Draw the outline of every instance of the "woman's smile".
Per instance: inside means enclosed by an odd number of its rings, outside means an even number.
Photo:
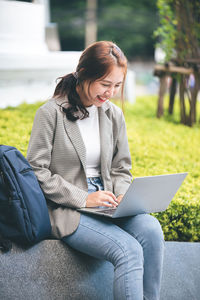
[[[104,103],[105,101],[110,100],[106,97],[98,96],[97,97],[99,101]]]

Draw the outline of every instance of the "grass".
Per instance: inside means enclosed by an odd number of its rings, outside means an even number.
[[[175,107],[175,112],[173,116],[169,116],[166,112],[161,119],[156,119],[157,96],[146,97],[139,97],[134,105],[127,103],[125,109],[125,114],[130,150],[133,164],[132,173],[134,177],[139,176],[143,176],[174,173],[179,172],[188,172],[189,174],[171,203],[169,208],[165,213],[156,214],[164,229],[165,236],[167,240],[186,240],[195,241],[200,240],[200,233],[198,233],[200,224],[200,124],[198,123],[192,128],[183,125],[179,123],[179,109],[177,103]],[[15,108],[0,109],[0,144],[5,144],[17,147],[25,156],[26,154],[33,121],[36,110],[43,103],[39,102],[35,104],[23,104]]]
[[[29,140],[35,113],[38,107],[43,103],[39,102],[35,104],[22,104],[17,107],[9,107],[5,109],[0,109],[0,144],[4,144],[14,146],[21,151],[23,155],[26,155]]]
[[[164,116],[160,119],[156,118],[157,97],[148,97],[138,98],[136,104],[132,105],[128,104],[126,107],[125,113],[129,143],[133,165],[132,172],[133,176],[143,176],[174,173],[179,172],[188,172],[188,175],[177,193],[173,199],[169,207],[165,212],[154,214],[159,220],[162,226],[166,240],[187,241],[200,241],[200,146],[200,123],[198,123],[192,128],[180,124],[180,116],[178,102],[176,104],[173,116],[168,116],[166,106]],[[198,112],[200,107],[198,102]],[[165,100],[165,106],[167,103],[165,98]],[[198,115],[198,121],[200,116]]]
[[[195,201],[200,202],[200,123],[191,128],[183,125],[178,122],[179,116],[178,107],[175,108],[175,113],[173,117],[169,116],[165,113],[164,117],[158,120],[155,116],[157,101],[156,97],[152,97],[139,98],[135,105],[128,105],[125,112],[129,142],[133,164],[132,174],[135,176],[139,176],[154,175],[181,172],[189,172],[188,176],[175,198],[188,201]]]

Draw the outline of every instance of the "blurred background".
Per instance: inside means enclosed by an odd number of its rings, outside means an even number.
[[[125,96],[128,101],[133,103],[138,95],[158,94],[158,78],[153,76],[154,60],[154,50],[155,40],[152,35],[159,23],[156,4],[156,0],[142,0],[138,1],[128,0],[51,0],[17,1],[0,0],[0,108],[9,105],[17,105],[23,101],[32,102],[36,100],[44,100],[52,95],[55,85],[55,78],[75,70],[81,51],[88,45],[97,40],[112,40],[123,50],[129,61],[129,69],[125,91]]]
[[[145,60],[153,59],[154,55],[154,47],[153,32],[156,28],[158,24],[156,2],[155,0],[142,0],[138,1],[130,0],[78,0],[73,1],[67,0],[50,0],[51,10],[51,21],[57,23],[60,37],[61,47],[62,50],[82,50],[85,45],[85,33],[86,23],[89,17],[88,9],[96,9],[96,16],[97,30],[97,34],[96,38],[99,40],[113,40],[124,50],[129,60]]]
[[[90,43],[90,38],[88,44],[86,33],[87,23],[95,30],[93,22],[96,23],[96,40],[111,40],[117,43],[125,53],[129,61],[129,67],[135,71],[137,88],[136,91],[137,95],[157,93],[157,79],[153,76],[155,39],[153,33],[159,25],[159,20],[157,11],[156,0],[143,0],[139,1],[131,0],[77,0],[73,1],[67,0],[51,0],[51,21],[57,23],[60,38],[61,50],[81,50]],[[96,16],[92,13],[92,9],[96,10]],[[92,35],[90,31],[88,35]]]

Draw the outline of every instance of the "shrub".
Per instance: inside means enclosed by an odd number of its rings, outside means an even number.
[[[140,176],[145,176],[183,172],[188,172],[188,175],[166,211],[154,214],[158,219],[162,226],[166,240],[189,241],[200,241],[200,179],[200,149],[199,145],[200,135],[200,126],[196,125],[192,128],[186,127],[178,122],[179,113],[175,106],[175,112],[173,119],[166,114],[162,119],[158,120],[155,115],[156,109],[156,97],[143,97],[137,99],[136,105],[127,104],[125,108],[125,115],[130,149],[133,165],[132,173],[133,177]],[[15,108],[9,108],[0,110],[0,143],[17,147],[25,156],[26,154],[34,116],[37,109],[42,103],[33,104],[23,104]]]
[[[172,241],[200,241],[200,203],[193,201],[186,201],[178,199],[172,201],[169,207],[166,211],[159,213],[153,214],[160,222],[165,236],[165,240]]]
[[[200,135],[200,128],[199,124],[192,128],[187,127],[179,123],[179,111],[178,103],[176,103],[174,117],[168,116],[167,111],[161,120],[156,119],[156,115],[157,97],[146,97],[138,98],[136,104],[132,105],[128,104],[126,107],[125,112],[129,143],[133,165],[132,173],[134,177],[139,176],[145,176],[183,172],[188,172],[188,175],[166,211],[154,214],[161,223],[166,240],[189,241],[200,241],[200,149],[199,145]]]

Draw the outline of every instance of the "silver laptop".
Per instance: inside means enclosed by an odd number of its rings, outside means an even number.
[[[183,181],[187,175],[187,173],[179,173],[175,174],[161,175],[156,176],[138,177],[134,179],[121,201],[119,205],[115,208],[102,207],[82,208],[78,209],[78,211],[92,214],[101,215],[112,218],[116,218],[135,215],[143,213],[152,213],[164,211],[169,205],[172,199],[181,185]]]

